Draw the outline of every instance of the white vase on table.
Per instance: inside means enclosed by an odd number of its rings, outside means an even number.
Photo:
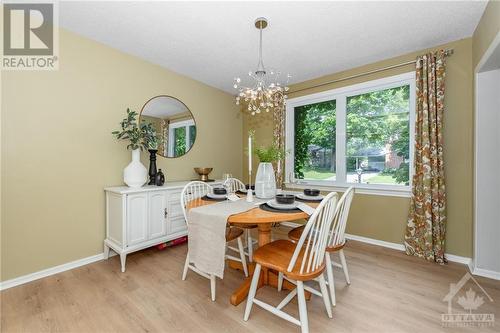
[[[123,172],[124,183],[133,188],[138,188],[142,186],[147,182],[148,172],[145,166],[141,163],[140,158],[140,149],[132,150],[132,160],[126,167]]]
[[[276,193],[276,184],[275,175],[272,163],[266,162],[261,162],[258,167],[258,168],[255,180],[255,193],[257,197],[262,199],[273,198]]]

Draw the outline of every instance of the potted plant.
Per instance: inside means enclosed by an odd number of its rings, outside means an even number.
[[[276,192],[276,182],[275,175],[272,163],[277,161],[281,159],[285,156],[285,151],[280,149],[274,144],[267,147],[263,146],[255,148],[254,152],[260,160],[255,180],[255,193],[258,198],[271,198],[275,196]]]
[[[131,187],[141,187],[147,180],[148,171],[140,161],[140,151],[143,149],[148,149],[149,142],[146,140],[149,140],[145,134],[145,124],[139,127],[136,119],[137,113],[127,108],[127,117],[120,122],[121,129],[111,133],[119,140],[124,140],[129,141],[127,148],[132,150],[132,160],[123,171],[124,183]]]

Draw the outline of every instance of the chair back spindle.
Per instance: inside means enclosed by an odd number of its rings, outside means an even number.
[[[328,247],[335,247],[344,243],[345,241],[345,231],[350,208],[351,204],[354,194],[354,187],[349,187],[338,202],[337,207],[335,214],[333,223],[328,240]]]
[[[236,178],[230,178],[226,180],[223,185],[226,189],[227,188],[230,193],[234,193],[240,190],[245,190],[246,188],[244,183],[238,179]]]
[[[206,183],[201,181],[192,181],[186,185],[183,189],[181,193],[181,204],[185,220],[188,221],[187,216],[187,212],[186,207],[187,203],[193,200],[201,198],[208,194],[212,192],[212,187]]]
[[[287,270],[292,271],[295,266],[300,254],[302,258],[300,269],[300,274],[312,272],[318,269],[323,263],[329,235],[336,211],[337,201],[337,193],[331,192],[324,198],[309,219],[299,240],[289,264]]]

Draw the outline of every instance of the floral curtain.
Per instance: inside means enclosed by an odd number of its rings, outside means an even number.
[[[166,119],[162,119],[160,129],[162,141],[160,147],[159,145],[158,153],[163,156],[167,156],[168,154],[168,148],[169,128],[170,120]]]
[[[413,177],[411,202],[405,237],[405,243],[406,253],[439,263],[445,263],[444,253],[445,249],[446,214],[446,203],[444,169],[443,152],[443,137],[442,133],[443,125],[444,98],[445,86],[445,51],[441,51],[417,57],[416,65],[416,113],[415,136],[415,173]]]
[[[285,150],[285,101],[283,93],[277,92],[274,97],[273,122],[274,125],[273,130],[273,134],[275,142],[277,148],[283,151]],[[284,171],[285,163],[284,158],[275,162],[274,167],[277,187],[281,188],[284,181]]]

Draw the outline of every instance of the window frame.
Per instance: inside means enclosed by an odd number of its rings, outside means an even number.
[[[186,120],[175,122],[169,124],[168,152],[168,156],[174,156],[174,150],[175,136],[174,138],[175,133],[175,129],[183,127],[187,128],[185,130],[186,149],[184,154],[185,154],[189,151],[191,147],[189,137],[190,139],[190,126],[194,126],[195,124],[194,120],[193,119],[190,119]]]
[[[305,188],[312,185],[320,189],[329,190],[338,190],[342,191],[351,186],[356,187],[358,193],[374,194],[396,196],[409,197],[411,193],[412,180],[414,172],[415,113],[416,100],[415,85],[415,71],[405,73],[330,90],[289,99],[286,105],[285,147],[288,152],[285,161],[285,185],[290,188]],[[410,145],[409,149],[410,153],[409,185],[383,184],[364,184],[347,182],[346,161],[346,145],[347,141],[346,132],[346,102],[348,97],[376,91],[399,87],[409,85],[410,93],[409,106]],[[294,172],[294,143],[295,139],[294,116],[296,107],[322,102],[336,99],[336,179],[332,181],[295,179]]]

